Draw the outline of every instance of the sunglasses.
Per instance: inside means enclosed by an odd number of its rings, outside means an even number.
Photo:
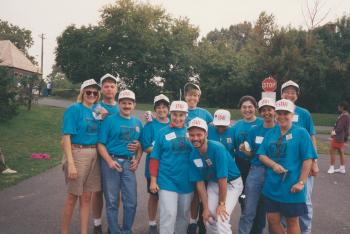
[[[87,96],[91,96],[92,95],[96,97],[98,96],[98,91],[92,91],[89,90],[85,91],[85,93]]]

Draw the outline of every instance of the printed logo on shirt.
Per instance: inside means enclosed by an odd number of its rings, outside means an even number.
[[[274,161],[278,162],[281,162],[285,160],[286,156],[287,148],[287,144],[286,142],[282,142],[276,141],[278,142],[271,142],[269,146],[269,149],[270,155],[267,156],[270,156]]]
[[[119,140],[124,141],[130,141],[138,139],[137,133],[135,128],[130,126],[120,126]]]
[[[263,141],[264,137],[260,136],[256,136],[255,141],[256,144],[261,144]]]
[[[293,118],[293,122],[298,122],[299,120],[299,115],[294,115]]]
[[[172,147],[172,152],[175,153],[184,153],[189,152],[190,149],[187,143],[187,138],[185,137],[177,137],[171,141]]]
[[[98,130],[98,123],[95,119],[91,118],[86,117],[88,118],[84,119],[86,120],[86,130],[87,134],[92,135],[97,134]]]

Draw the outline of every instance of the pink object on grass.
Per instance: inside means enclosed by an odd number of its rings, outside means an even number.
[[[45,153],[32,153],[31,158],[34,159],[50,159],[50,155]]]

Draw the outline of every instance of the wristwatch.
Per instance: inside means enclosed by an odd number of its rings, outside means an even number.
[[[224,207],[225,203],[225,202],[220,201],[219,203],[220,207],[222,204]]]
[[[301,179],[298,183],[302,185],[305,185],[304,181],[302,180]]]

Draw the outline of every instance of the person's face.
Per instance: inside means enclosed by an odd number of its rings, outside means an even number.
[[[294,104],[297,101],[298,97],[298,93],[295,87],[291,86],[290,86],[288,87],[287,87],[283,89],[281,97],[284,99],[287,99],[293,102]]]
[[[287,127],[291,126],[293,118],[293,113],[286,111],[276,111],[276,119],[281,128],[289,128]]]
[[[131,116],[132,112],[134,109],[136,105],[136,104],[133,100],[126,98],[119,100],[119,109],[122,115],[127,116]]]
[[[96,88],[92,87],[86,87],[83,91],[83,102],[89,105],[91,105],[95,103],[97,101],[99,92]]]
[[[174,126],[178,127],[182,127],[184,125],[187,114],[186,112],[178,111],[172,111],[171,114],[171,122]]]
[[[337,107],[338,111],[339,112],[341,112],[339,113],[343,112],[344,108],[343,110],[343,107],[338,105],[338,109]]]
[[[111,80],[107,80],[109,79],[105,80],[104,80],[101,91],[104,98],[111,99],[115,99],[115,97],[117,93],[118,89],[116,83]]]
[[[240,110],[242,114],[244,119],[251,119],[255,116],[255,112],[256,110],[254,105],[249,101],[246,101],[242,103]]]
[[[162,103],[160,104],[155,107],[155,111],[158,118],[163,119],[167,118],[169,110],[168,106]]]
[[[201,148],[206,142],[207,136],[207,132],[206,132],[202,129],[195,127],[191,127],[193,128],[190,128],[188,132],[189,132],[189,138],[192,144],[195,148]]]
[[[260,108],[260,113],[261,117],[265,120],[263,121],[269,122],[274,121],[275,115],[275,109],[273,107],[269,106],[264,106]]]
[[[223,133],[227,130],[228,126],[215,126],[216,129],[218,133],[222,134]]]
[[[196,107],[198,103],[200,98],[200,94],[199,90],[194,90],[196,89],[192,90],[191,90],[187,92],[185,96],[185,100],[190,108],[194,108]]]

